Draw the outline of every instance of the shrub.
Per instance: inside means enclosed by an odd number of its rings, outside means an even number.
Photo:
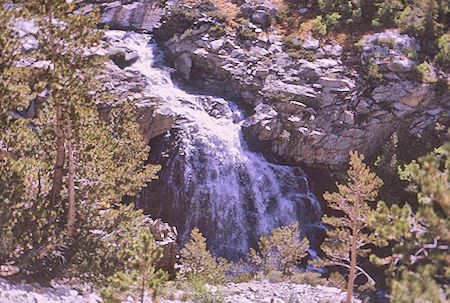
[[[343,21],[348,24],[351,23],[359,23],[361,20],[362,13],[359,1],[337,0],[318,0],[319,10],[325,15],[332,15],[336,14],[342,17]]]
[[[278,10],[276,14],[276,20],[278,23],[282,23],[285,20],[291,15],[291,11],[289,7],[285,5],[282,5]]]
[[[298,271],[292,275],[291,280],[293,283],[300,284],[308,284],[313,286],[326,284],[324,279],[322,279],[320,273],[317,272],[307,271],[304,272]]]
[[[323,36],[326,35],[327,31],[327,25],[322,22],[322,16],[317,16],[312,22],[312,29],[313,33]]]
[[[360,51],[362,51],[362,48],[367,44],[361,39],[357,41],[354,45],[354,47]]]
[[[444,34],[439,38],[438,43],[438,47],[439,51],[436,57],[437,61],[443,64],[447,64],[450,63],[450,34]]]
[[[217,262],[220,268],[225,274],[225,278],[226,282],[230,282],[238,283],[245,282],[249,281],[253,279],[253,274],[249,270],[249,265],[241,259],[236,263],[232,261],[228,261],[223,258],[217,258]]]
[[[300,262],[302,258],[306,256],[306,252],[309,247],[309,242],[307,238],[303,238],[303,240],[299,241],[300,236],[298,228],[298,221],[287,226],[276,228],[271,231],[269,236],[263,234],[258,244],[259,253],[253,249],[250,249],[249,261],[252,267],[254,273],[261,271],[266,273],[272,270],[280,271],[284,274],[290,274],[296,265]]]
[[[333,28],[339,28],[340,24],[339,20],[340,20],[342,16],[338,13],[334,12],[334,13],[327,15],[326,15],[325,19],[325,23],[328,27]]]
[[[129,250],[130,260],[125,271],[121,272],[117,272],[114,276],[109,278],[110,286],[102,290],[101,295],[106,303],[120,302],[130,295],[135,301],[139,300],[142,303],[146,302],[146,297],[149,296],[156,298],[159,294],[160,285],[167,279],[167,273],[161,270],[156,270],[155,264],[162,258],[162,248],[155,247],[153,236],[148,229],[140,234],[138,238],[133,241],[132,246]]]
[[[343,275],[338,272],[332,272],[327,280],[327,285],[331,287],[335,287],[344,290],[347,288],[347,282],[343,276]]]
[[[225,36],[227,32],[227,25],[224,23],[218,23],[210,28],[211,31],[215,36],[220,37]]]
[[[291,49],[297,49],[301,48],[301,44],[299,39],[296,37],[292,35],[290,35],[283,38],[283,42],[286,48]]]
[[[203,289],[194,293],[193,297],[196,303],[224,303],[225,301],[223,295],[216,293],[213,292],[208,289]]]
[[[422,21],[423,17],[421,10],[416,7],[412,9],[410,6],[407,6],[401,13],[400,11],[398,18],[396,19],[396,23],[404,33],[417,37],[422,36],[425,29]]]
[[[277,283],[281,281],[282,277],[282,273],[279,271],[275,270],[271,270],[267,273],[266,278],[270,283]]]
[[[449,83],[444,79],[443,78],[439,78],[435,83],[435,90],[438,95],[442,95],[447,91],[449,87]]]
[[[239,40],[240,39],[244,41],[247,40],[253,41],[254,40],[257,38],[257,33],[255,33],[252,29],[247,26],[243,25],[241,25],[240,27],[239,25],[237,32]]]
[[[197,228],[194,228],[190,234],[190,240],[180,252],[180,261],[183,266],[183,270],[182,275],[187,277],[189,279],[196,279],[211,283],[223,283],[225,280],[225,273],[223,269],[227,264],[223,264],[224,267],[220,266],[217,261],[206,248],[206,240]],[[222,258],[221,261],[225,261]]]
[[[317,58],[314,51],[310,50],[301,49],[297,50],[288,50],[288,53],[292,58],[297,59],[305,59],[312,62],[313,60],[314,62]]]
[[[403,4],[398,0],[394,0],[390,1],[383,1],[377,4],[378,8],[372,21],[372,25],[376,30],[380,30],[384,27],[391,27],[395,26],[395,18],[398,12],[403,9]]]
[[[416,80],[421,82],[425,80],[428,74],[428,62],[424,62],[418,65],[413,65],[411,72],[411,77]]]
[[[418,61],[418,55],[416,50],[414,49],[416,48],[409,48],[407,51],[407,57],[412,60],[414,61]]]
[[[381,74],[380,72],[377,63],[374,61],[370,61],[367,68],[368,72],[367,76],[367,80],[371,82],[377,82],[382,80],[383,78],[382,72]]]
[[[164,287],[161,292],[161,297],[171,300],[191,301],[201,303],[220,303],[225,301],[222,294],[218,292],[212,292],[203,280],[193,277],[189,280],[184,277],[179,277],[174,281],[170,281],[165,283]]]
[[[75,239],[80,249],[76,251],[68,261],[70,263],[75,265],[68,272],[69,274],[82,277],[89,280],[99,283],[103,282],[110,276],[119,271],[126,271],[126,268],[136,249],[136,245],[135,241],[136,235],[147,233],[150,227],[149,218],[143,215],[141,210],[134,210],[134,204],[125,205],[120,204],[115,207],[112,207],[106,203],[99,206],[89,219],[90,221],[90,228],[85,230],[81,230],[79,235]]]

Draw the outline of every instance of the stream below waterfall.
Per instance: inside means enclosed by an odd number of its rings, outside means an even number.
[[[235,259],[246,256],[250,247],[255,247],[260,236],[274,228],[298,221],[301,234],[314,242],[314,235],[320,228],[321,211],[319,203],[311,190],[307,177],[301,168],[274,164],[269,162],[261,155],[249,150],[241,132],[241,125],[245,119],[245,115],[236,104],[219,97],[187,93],[179,88],[172,82],[169,68],[164,68],[164,56],[155,43],[149,43],[151,36],[143,34],[118,31],[107,31],[107,37],[111,45],[131,49],[139,55],[139,59],[126,69],[138,71],[146,77],[149,89],[165,103],[177,116],[176,123],[168,133],[152,140],[151,147],[150,162],[163,165],[158,180],[152,181],[141,193],[136,205],[155,217],[159,217],[178,228],[180,245],[186,243],[192,228],[198,227],[207,239],[208,247],[214,255]]]

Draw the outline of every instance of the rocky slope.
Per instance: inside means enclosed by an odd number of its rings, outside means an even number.
[[[413,67],[417,62],[407,57],[413,52],[420,51],[420,45],[412,38],[393,30],[362,36],[359,49],[346,47],[329,38],[315,38],[309,35],[287,39],[278,32],[272,20],[278,8],[270,1],[232,1],[246,22],[240,25],[226,27],[222,10],[209,1],[187,1],[183,2],[167,1],[120,1],[102,0],[103,22],[115,28],[152,33],[165,52],[166,57],[174,66],[181,81],[192,88],[230,98],[249,109],[249,116],[244,124],[246,139],[255,148],[288,163],[337,168],[347,162],[348,150],[353,149],[370,154],[387,139],[393,131],[403,131],[407,134],[419,135],[437,122],[448,126],[450,96],[447,90],[440,92],[432,82],[439,80],[441,84],[449,81],[449,74],[430,65],[428,83],[412,79]],[[374,67],[382,75],[382,79],[372,81]],[[159,134],[169,127],[169,123],[162,123],[166,127],[161,127],[153,134]],[[166,122],[170,122],[170,118],[162,118]],[[163,111],[161,117],[170,113]]]
[[[23,283],[21,284],[9,284],[5,279],[0,279],[0,302],[5,303],[57,303],[55,302],[64,303],[96,303],[101,301],[101,298],[96,294],[92,293],[83,295],[78,291],[67,286],[62,285],[48,288],[42,287],[36,283],[32,285]]]
[[[288,282],[271,283],[265,280],[263,281],[253,281],[245,283],[231,283],[220,287],[210,286],[211,296],[223,299],[223,302],[232,303],[323,303],[338,303],[345,299],[345,292],[335,288],[323,286],[314,286],[303,284],[296,284]],[[83,294],[76,290],[68,286],[58,286],[46,288],[36,284],[10,284],[5,279],[0,279],[0,302],[5,303],[95,303],[103,302],[101,298],[97,293],[89,293]],[[166,296],[170,298],[161,298],[156,302],[165,303],[198,302],[196,299],[183,299],[184,291],[179,290]],[[351,302],[358,303],[362,301],[355,299]],[[130,299],[129,303],[135,302]],[[152,302],[149,298],[148,302]]]

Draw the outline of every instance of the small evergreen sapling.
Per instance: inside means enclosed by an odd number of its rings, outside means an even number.
[[[228,265],[226,260],[218,260],[214,257],[211,254],[206,248],[206,240],[200,232],[198,228],[195,227],[190,234],[190,240],[180,252],[180,261],[183,266],[184,275],[188,277],[189,280],[195,279],[201,282],[213,283],[213,284],[225,282],[225,277],[224,268]],[[218,261],[222,263],[223,266],[219,265]]]
[[[371,244],[378,246],[384,246],[387,244],[385,240],[379,237],[374,233],[367,233],[367,228],[372,226],[370,219],[374,210],[369,206],[367,202],[374,201],[378,194],[379,189],[383,183],[381,179],[377,177],[375,173],[371,172],[369,167],[363,163],[364,156],[352,151],[350,153],[350,166],[347,172],[349,179],[348,184],[337,184],[338,192],[333,193],[325,192],[324,197],[330,207],[342,213],[342,216],[334,217],[324,216],[322,221],[335,228],[327,231],[327,237],[321,247],[326,256],[324,259],[317,259],[312,262],[315,266],[321,267],[328,266],[342,266],[349,269],[347,292],[347,303],[351,302],[352,293],[356,276],[360,274],[364,274],[373,285],[374,281],[361,267],[357,266],[357,255],[366,257],[370,250],[367,246]]]
[[[167,278],[167,273],[161,270],[156,270],[155,266],[162,256],[162,248],[155,247],[153,236],[149,230],[145,230],[138,238],[134,240],[132,247],[128,252],[130,259],[127,270],[123,272],[119,272],[108,279],[112,286],[104,290],[100,293],[106,302],[118,302],[130,295],[136,301],[144,303],[147,296],[151,296],[155,302],[159,292],[160,286]]]
[[[262,235],[258,244],[258,252],[253,249],[250,249],[249,259],[255,273],[259,271],[266,273],[274,270],[282,272],[285,275],[289,275],[293,273],[295,267],[306,255],[307,250],[309,247],[309,242],[307,238],[300,240],[300,236],[298,226],[298,221],[287,226],[283,226],[272,230],[269,235]]]

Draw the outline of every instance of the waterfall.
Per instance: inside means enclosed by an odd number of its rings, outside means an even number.
[[[138,204],[154,217],[160,217],[179,229],[181,243],[186,243],[192,228],[198,227],[207,239],[208,247],[213,254],[235,259],[246,255],[250,247],[254,247],[260,236],[273,228],[299,221],[302,235],[311,238],[320,223],[321,212],[319,203],[312,193],[306,176],[301,168],[272,164],[261,155],[249,150],[243,137],[241,129],[244,116],[235,103],[214,96],[190,94],[180,89],[172,82],[169,71],[163,67],[163,55],[156,45],[148,42],[150,37],[147,35],[117,31],[108,31],[107,35],[113,45],[125,46],[139,54],[139,60],[126,69],[138,71],[146,77],[149,89],[163,100],[177,116],[176,124],[169,133],[159,139],[158,148],[153,148],[152,158],[164,166],[159,174],[159,180],[153,181],[142,192]]]

